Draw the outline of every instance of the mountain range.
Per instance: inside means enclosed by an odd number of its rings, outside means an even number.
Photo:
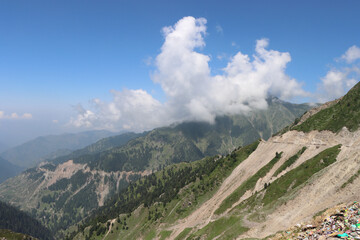
[[[54,239],[51,233],[46,227],[42,226],[40,222],[27,214],[21,211],[14,207],[0,201],[0,235],[1,239],[15,239],[36,239],[32,237],[35,237],[39,239],[47,240]]]
[[[69,237],[73,239],[117,239],[258,239],[269,238],[296,225],[301,226],[292,228],[292,232],[307,226],[315,227],[304,223],[318,224],[312,220],[326,210],[343,203],[358,201],[360,197],[358,187],[360,183],[360,164],[359,160],[360,138],[359,121],[360,107],[360,82],[342,98],[310,110],[292,124],[267,140],[256,141],[246,146],[237,148],[225,156],[208,157],[198,161],[175,164],[137,180],[118,193],[82,222],[77,231],[72,232]],[[327,232],[321,233],[323,238],[328,234],[343,233],[337,229],[331,229]],[[341,212],[336,216],[349,213]],[[295,234],[294,238],[302,237]]]
[[[82,148],[99,140],[111,136],[118,134],[103,130],[97,130],[95,131],[90,131],[77,133],[54,135],[42,136],[24,143],[18,146],[8,149],[0,154],[0,157],[14,164],[24,168],[32,167],[41,162],[42,161],[51,159],[55,158],[59,156],[66,155],[77,149]]]
[[[290,123],[296,118],[312,107],[307,104],[291,104],[275,98],[268,98],[269,107],[265,110],[251,112],[245,115],[225,116],[220,116],[216,118],[215,124],[192,122],[183,123],[169,127],[160,128],[140,134],[129,133],[102,139],[94,144],[66,155],[41,164],[37,167],[29,169],[22,174],[0,185],[0,199],[13,204],[30,213],[57,234],[57,238],[63,238],[69,226],[77,223],[87,217],[90,212],[102,206],[114,196],[126,188],[130,183],[156,172],[160,172],[169,165],[184,162],[194,162],[207,156],[226,155],[241,146],[246,145],[260,138],[266,139]],[[87,199],[86,203],[82,199]]]
[[[0,183],[4,182],[7,179],[11,177],[15,176],[20,173],[24,169],[11,163],[0,157]]]

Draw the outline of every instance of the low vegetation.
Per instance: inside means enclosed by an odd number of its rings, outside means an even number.
[[[34,238],[28,235],[20,233],[17,233],[7,229],[0,229],[0,239],[3,239],[8,240],[6,239],[13,240],[34,240],[37,238]]]
[[[7,229],[12,231],[18,233],[26,234],[40,239],[48,240],[53,239],[51,232],[38,221],[33,218],[26,213],[19,210],[14,207],[0,201],[0,229]],[[7,234],[5,233],[12,234],[8,231],[1,231],[0,234]],[[8,239],[13,239],[12,237]],[[13,236],[17,236],[16,234]]]
[[[308,160],[296,168],[290,171],[280,178],[276,179],[272,184],[267,187],[265,194],[262,201],[263,204],[266,205],[276,202],[276,200],[285,195],[290,189],[294,189],[304,183],[312,176],[316,173],[335,162],[338,154],[339,154],[341,145],[337,145],[321,152],[314,157]]]
[[[228,217],[222,217],[208,224],[203,228],[191,234],[190,235],[187,239],[191,240],[202,239],[206,239],[210,240],[219,237],[219,239],[234,239],[241,234],[249,230],[248,229],[248,228],[242,226],[242,222],[240,217],[235,216],[232,216]]]
[[[351,131],[355,131],[359,128],[360,120],[360,83],[358,83],[337,103],[317,113],[309,118],[301,124],[291,129],[305,132],[309,132],[313,130],[328,130],[334,132],[338,132],[344,127]]]
[[[307,148],[305,147],[302,148],[302,149],[298,151],[295,155],[292,156],[281,165],[275,172],[273,176],[276,177],[283,171],[287,168],[289,167],[296,162],[297,159],[304,153]]]
[[[352,183],[353,183],[354,180],[360,176],[360,168],[356,173],[349,178],[344,184],[342,184],[341,188],[344,188],[348,185]]]
[[[147,235],[152,234],[150,225],[154,227],[161,222],[171,223],[178,219],[186,216],[200,204],[211,196],[225,179],[237,165],[243,161],[257,148],[259,141],[257,141],[252,144],[234,151],[226,157],[210,157],[191,163],[181,163],[167,167],[162,170],[145,177],[131,184],[111,200],[107,202],[105,206],[101,208],[84,224],[79,226],[78,234],[84,235],[90,238],[95,235],[103,235],[104,232],[100,232],[100,222],[104,228],[108,219],[117,219],[118,224],[128,223],[124,229],[124,225],[118,225],[119,229],[117,233],[128,239],[139,237],[139,233],[144,239]],[[135,208],[138,215],[134,220]],[[136,233],[134,233],[134,225],[136,225]],[[163,231],[162,235],[169,234]],[[126,215],[126,219],[121,216]]]
[[[280,199],[286,198],[284,197],[291,195],[295,191],[303,184],[305,183],[315,174],[334,163],[338,154],[339,154],[341,145],[336,145],[336,146],[326,149],[315,156],[294,169],[288,172],[273,182],[264,189],[256,194],[247,199],[237,206],[237,210],[240,210],[252,213],[251,218],[253,220],[263,220],[262,213],[266,209],[270,210],[275,208],[273,207],[281,203]],[[255,208],[257,210],[254,212]]]
[[[228,197],[222,202],[220,206],[215,212],[215,214],[220,214],[224,212],[240,199],[245,193],[246,191],[251,190],[254,188],[258,180],[266,175],[278,161],[281,158],[282,152],[280,153],[276,153],[276,156],[267,164],[263,167],[257,172],[248,179],[238,188]]]

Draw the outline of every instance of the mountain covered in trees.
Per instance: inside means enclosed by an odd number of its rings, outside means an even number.
[[[7,229],[13,231],[13,232],[1,230],[0,234],[14,236],[19,235],[15,233],[20,233],[32,236],[38,238],[38,239],[49,240],[53,239],[51,232],[38,221],[27,214],[10,205],[0,201],[0,229]],[[7,238],[10,239],[12,238]]]
[[[348,92],[343,98],[311,110],[275,136],[266,141],[256,141],[244,147],[239,147],[226,156],[208,157],[198,161],[175,164],[137,180],[110,199],[81,223],[75,232],[69,231],[68,238],[73,239],[197,239],[260,239],[285,230],[300,223],[306,222],[317,224],[311,220],[326,210],[343,203],[358,201],[360,197],[358,187],[360,183],[360,164],[359,159],[360,139],[359,121],[360,107],[360,83]],[[304,223],[299,229],[308,226]]]
[[[0,185],[0,198],[5,201],[10,202],[29,212],[55,233],[57,238],[62,239],[68,231],[69,227],[79,223],[97,208],[107,206],[107,201],[114,201],[112,197],[120,193],[128,187],[129,183],[134,183],[139,179],[146,181],[137,196],[130,197],[123,195],[123,204],[131,204],[126,207],[128,212],[141,203],[151,206],[161,193],[171,190],[163,196],[170,201],[187,182],[187,178],[191,180],[197,179],[200,173],[204,175],[202,168],[211,170],[211,166],[217,157],[202,162],[196,169],[186,167],[179,171],[190,175],[186,176],[175,172],[178,167],[169,170],[167,166],[175,164],[182,166],[188,166],[207,156],[226,155],[232,152],[240,146],[244,146],[260,138],[266,139],[293,121],[311,107],[307,104],[293,104],[282,101],[276,98],[268,98],[268,109],[254,111],[244,115],[226,116],[218,116],[214,124],[195,122],[187,122],[167,127],[160,128],[138,135],[131,135],[128,139],[121,135],[103,139],[85,148],[75,151],[68,155],[58,157],[37,167],[29,169],[22,174]],[[152,174],[161,174],[165,170],[161,181],[168,181],[175,186],[170,188],[155,186],[160,180]],[[213,184],[219,184],[235,164],[223,170]],[[154,192],[149,191],[147,195],[141,196],[149,186],[154,186]],[[221,169],[223,165],[216,165],[217,169]],[[178,179],[173,179],[172,175],[177,175]],[[147,198],[145,203],[143,197]],[[231,160],[232,164],[237,163]]]

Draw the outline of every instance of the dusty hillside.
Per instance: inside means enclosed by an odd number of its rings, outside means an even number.
[[[29,169],[20,175],[10,179],[2,184],[0,190],[0,199],[8,202],[16,206],[25,211],[30,212],[40,220],[42,224],[46,225],[52,230],[66,229],[69,225],[74,224],[81,220],[91,211],[103,205],[107,198],[113,195],[121,189],[127,186],[129,181],[151,173],[149,171],[135,172],[115,171],[117,172],[107,172],[99,170],[92,170],[85,164],[76,164],[72,159],[55,167],[49,164],[43,164],[37,168]],[[64,237],[60,235],[57,238],[61,239]]]
[[[181,233],[185,228],[193,228],[192,232],[207,225],[210,222],[228,213],[231,208],[219,216],[214,213],[221,203],[247,179],[272,160],[277,152],[283,152],[282,157],[267,174],[263,179],[259,179],[254,190],[245,194],[233,207],[256,191],[262,190],[264,183],[272,182],[294,168],[328,148],[342,143],[341,151],[337,158],[336,162],[313,176],[307,184],[294,194],[293,199],[288,200],[285,204],[281,205],[264,220],[260,223],[258,222],[244,221],[251,229],[244,235],[238,238],[252,237],[263,238],[280,230],[284,230],[300,222],[310,218],[316,213],[322,210],[343,202],[348,202],[355,199],[359,199],[360,193],[357,189],[357,183],[360,183],[360,179],[355,179],[354,183],[348,185],[341,190],[341,186],[352,176],[357,172],[360,166],[359,150],[360,146],[360,130],[352,133],[344,129],[337,134],[328,131],[304,133],[295,131],[288,132],[283,135],[274,137],[265,142],[261,142],[256,151],[245,161],[241,163],[223,183],[220,188],[211,199],[207,201],[198,209],[186,218],[178,221],[175,225],[169,228],[172,232],[170,239],[173,239]],[[275,170],[304,146],[307,146],[306,150],[295,163],[276,177],[273,177]]]

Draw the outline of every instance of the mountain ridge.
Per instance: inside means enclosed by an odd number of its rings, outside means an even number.
[[[102,138],[117,134],[108,131],[102,130],[97,130],[95,131],[89,131],[77,133],[73,133],[57,135],[53,135],[41,136],[34,139],[26,142],[18,146],[8,149],[0,154],[1,157],[10,162],[19,166],[27,168],[28,167],[32,167],[44,160],[53,158],[60,155],[67,154],[75,150],[86,146],[97,141]]]
[[[149,206],[139,205],[136,210],[123,213],[117,209],[112,215],[93,217],[89,225],[84,225],[82,232],[76,232],[73,239],[89,238],[93,240],[96,234],[107,239],[118,237],[125,239],[145,238],[150,239],[212,239],[217,238],[226,239],[265,238],[279,231],[283,231],[296,224],[310,219],[319,212],[339,204],[359,200],[360,194],[357,187],[360,183],[360,154],[360,134],[359,125],[353,120],[339,115],[349,107],[346,101],[351,101],[355,105],[351,98],[360,96],[359,83],[341,99],[325,106],[298,125],[315,127],[311,131],[289,128],[265,141],[261,141],[253,152],[243,160],[238,161],[243,148],[234,150],[231,154],[212,159],[223,169],[229,169],[229,174],[214,186],[212,180],[217,168],[204,175],[199,174],[184,187],[180,188],[174,198],[165,201],[159,200]],[[142,179],[126,190],[129,197],[142,185]],[[224,164],[235,159],[235,167],[230,169]],[[191,163],[182,163],[193,169],[199,161]],[[354,108],[352,113],[355,118],[360,110]],[[316,122],[320,118],[326,118],[328,123]],[[118,206],[116,202],[109,202],[109,207]],[[338,124],[336,118],[346,119]],[[110,232],[109,223],[114,223]],[[182,174],[180,170],[172,174]],[[161,173],[157,178],[161,179]]]
[[[269,109],[242,115],[217,117],[215,124],[199,123],[195,122],[189,123],[182,123],[174,126],[155,129],[133,139],[124,145],[118,146],[112,143],[108,145],[104,143],[109,140],[103,139],[86,149],[78,150],[69,155],[60,157],[26,171],[21,175],[9,180],[0,186],[0,198],[22,207],[22,209],[29,211],[50,228],[58,233],[57,238],[63,238],[67,228],[81,220],[91,211],[106,203],[107,199],[126,188],[128,184],[146,175],[150,175],[155,171],[160,171],[172,163],[191,162],[202,159],[205,155],[226,155],[241,145],[245,145],[261,137],[269,137],[299,116],[311,106],[304,104],[289,104],[276,99],[269,99]],[[86,204],[81,201],[86,195],[88,200]]]
[[[11,163],[0,157],[0,184],[9,178],[13,177],[20,173],[24,169]]]

